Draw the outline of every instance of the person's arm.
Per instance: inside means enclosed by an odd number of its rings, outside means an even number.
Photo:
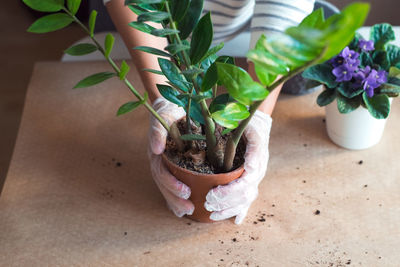
[[[145,71],[141,70],[145,68],[159,70],[159,67],[157,57],[151,54],[132,49],[137,46],[149,46],[163,50],[167,43],[165,38],[158,37],[147,34],[133,28],[128,25],[131,22],[137,20],[137,15],[131,11],[128,7],[124,5],[124,0],[111,0],[106,3],[107,10],[112,19],[113,22],[125,43],[125,44],[128,49],[134,63],[138,70],[145,88],[147,91],[152,102],[156,99],[161,96],[156,86],[157,83],[165,83],[165,77]],[[159,27],[159,24],[155,24],[149,23],[154,27]]]

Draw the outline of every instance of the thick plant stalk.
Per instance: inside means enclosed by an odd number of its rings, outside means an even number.
[[[161,124],[167,131],[178,147],[179,151],[184,151],[184,145],[183,141],[180,137],[180,133],[176,125],[171,125],[171,128],[168,124],[153,108],[146,100],[133,86],[130,81],[125,78],[122,80],[125,84],[135,96],[139,101],[143,101],[145,107]],[[90,33],[89,29],[74,15],[68,9],[64,8],[63,10],[89,35],[91,39],[98,49],[103,55],[107,61],[112,67],[119,76],[120,71],[119,67],[115,63],[110,57],[106,55],[104,50],[102,46],[98,42]]]
[[[224,171],[228,172],[228,171],[232,170],[234,158],[236,153],[236,149],[239,142],[243,134],[245,129],[252,118],[254,114],[263,101],[258,101],[251,105],[249,110],[250,114],[249,117],[241,122],[238,128],[236,128],[232,135],[228,140],[226,145],[225,152],[223,167]],[[325,53],[326,49],[325,47],[315,59],[300,67],[290,72],[285,76],[283,76],[276,81],[270,86],[266,88],[270,93],[277,88],[281,84],[285,82],[303,71],[307,68],[315,64],[322,59]]]

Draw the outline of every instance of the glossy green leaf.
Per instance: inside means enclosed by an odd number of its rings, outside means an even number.
[[[172,19],[177,22],[181,21],[186,14],[189,8],[190,4],[190,0],[170,0],[170,3]]]
[[[345,114],[349,113],[353,111],[359,107],[361,103],[361,96],[357,96],[353,98],[347,98],[343,96],[339,93],[337,93],[337,99],[336,97],[337,102],[337,106],[340,113]]]
[[[322,8],[318,8],[320,9],[315,10],[304,19],[303,20],[299,25],[301,27],[319,28],[321,26],[324,24],[325,20],[324,12]]]
[[[28,28],[28,32],[37,33],[45,33],[55,31],[63,28],[67,26],[73,22],[73,19],[68,15],[64,13],[54,13],[56,14],[47,15],[38,19]]]
[[[112,50],[114,43],[115,39],[112,34],[108,33],[105,38],[105,57],[108,58]]]
[[[206,54],[209,49],[212,42],[213,36],[213,28],[211,18],[211,13],[209,12],[202,17],[195,28],[193,32],[191,41],[191,45],[189,53],[192,65],[197,64]]]
[[[74,86],[74,90],[76,88],[82,88],[92,86],[100,83],[106,80],[115,76],[116,76],[116,73],[110,72],[100,72],[102,73],[97,73],[87,77],[79,82]]]
[[[325,106],[333,102],[336,98],[336,90],[332,89],[327,89],[323,91],[323,92],[318,95],[317,100],[317,104],[321,107]]]
[[[166,46],[165,49],[166,50],[172,54],[173,55],[174,55],[182,51],[189,50],[190,48],[190,46],[182,44],[170,44]]]
[[[97,16],[97,12],[96,10],[92,10],[89,17],[89,28],[90,36],[93,37],[95,28],[96,20]]]
[[[83,43],[75,45],[74,45],[64,51],[65,53],[74,56],[79,56],[89,54],[93,52],[97,51],[97,47],[95,45],[88,43]]]
[[[140,101],[135,101],[133,102],[128,102],[124,104],[119,108],[117,112],[117,116],[119,116],[127,113],[132,111],[141,105],[142,105],[142,102]]]
[[[228,128],[224,129],[221,133],[221,135],[225,135],[231,132],[233,129],[229,129]]]
[[[215,111],[217,112],[212,113],[212,117],[214,114],[218,114],[218,116],[222,117],[229,120],[236,121],[240,121],[246,119],[250,114],[246,107],[242,104],[238,103],[234,102],[236,103],[230,103],[225,106],[223,110]]]
[[[209,49],[207,52],[200,61],[202,61],[208,57],[215,54],[224,47],[224,43],[222,42],[217,45]]]
[[[165,0],[125,0],[125,5],[140,4],[156,4],[165,2]]]
[[[179,31],[178,30],[170,29],[166,28],[168,29],[155,29],[151,31],[151,34],[155,36],[162,37],[168,36],[169,35],[173,35],[179,33]]]
[[[383,50],[386,44],[391,41],[395,40],[395,34],[391,25],[387,23],[381,23],[383,24],[378,24],[374,25],[371,29],[370,35],[370,39],[374,41],[374,46],[376,50]]]
[[[164,98],[173,103],[181,107],[185,107],[185,105],[184,101],[178,98],[179,92],[174,89],[170,86],[167,85],[157,84],[157,87],[160,93]]]
[[[148,10],[141,7],[137,5],[128,5],[128,7],[131,11],[137,15],[141,15],[141,14],[149,12],[148,11]]]
[[[169,14],[166,12],[159,11],[155,12],[150,12],[144,13],[138,16],[137,21],[140,22],[150,21],[155,22],[161,22],[169,18]]]
[[[314,80],[326,85],[327,87],[331,88],[335,88],[338,84],[335,77],[332,73],[332,71],[333,67],[328,63],[324,63],[322,64],[318,64],[310,67],[305,70],[302,75],[304,78]]]
[[[134,49],[142,51],[148,53],[165,57],[171,57],[171,55],[163,51],[152,47],[142,46],[138,46],[134,48]]]
[[[253,62],[263,67],[265,71],[266,71],[270,74],[275,75],[286,75],[289,71],[289,69],[285,62],[281,60],[274,56],[270,53],[258,50],[252,50],[247,53],[247,58],[248,58]]]
[[[191,77],[192,78],[193,78],[202,73],[203,73],[203,70],[195,67],[191,67],[193,68],[182,71],[182,73],[189,81]]]
[[[161,71],[152,69],[145,68],[143,69],[142,70],[142,71],[146,71],[152,73],[160,75],[164,75]]]
[[[155,31],[155,28],[147,24],[146,23],[133,21],[134,22],[130,22],[128,25],[138,30],[146,33],[151,33],[154,29]]]
[[[268,86],[269,86],[276,80],[277,76],[278,75],[274,75],[267,72],[269,71],[262,66],[262,65],[255,63],[254,64],[254,69],[257,77],[261,83],[262,84],[267,87]]]
[[[388,96],[384,94],[376,95],[372,96],[374,97],[369,98],[365,92],[363,94],[363,99],[366,106],[369,112],[374,118],[379,119],[383,119],[387,118],[390,112],[390,102]]]
[[[218,73],[216,63],[213,63],[208,69],[204,76],[203,81],[202,79],[201,90],[199,91],[204,92],[209,90],[217,83],[218,79]]]
[[[258,101],[263,100],[267,97],[269,92],[260,84],[256,82],[254,82],[248,73],[242,69],[234,65],[225,63],[221,63],[217,63],[218,77],[219,81],[223,84],[231,96],[236,100],[241,103],[245,105],[250,105],[254,101]]]
[[[181,39],[186,39],[192,32],[198,21],[201,15],[203,8],[203,1],[205,0],[191,0],[190,3],[189,7],[185,15],[178,24],[178,30],[180,31],[179,36],[180,34]]]
[[[220,94],[222,95],[218,95],[211,103],[209,107],[210,114],[220,110],[223,110],[227,104],[236,101],[228,94]]]
[[[177,66],[172,62],[166,59],[162,58],[158,58],[158,60],[161,70],[170,82],[176,86],[180,89],[186,92],[189,91],[190,87],[186,79]]]
[[[212,117],[214,121],[218,123],[220,125],[228,129],[234,129],[238,127],[239,123],[238,121],[235,121],[227,119],[221,116],[222,115],[218,112],[214,113],[213,113]]]
[[[206,140],[206,137],[202,135],[194,134],[184,134],[186,135],[181,135],[180,137],[181,139],[186,141],[199,140]]]
[[[127,64],[125,60],[123,60],[121,64],[119,76],[120,80],[124,80],[126,76],[130,69],[129,65]]]
[[[81,0],[67,0],[67,5],[68,9],[71,13],[75,15],[77,12],[80,6],[81,2]]]
[[[24,3],[31,8],[38,11],[45,12],[56,12],[61,10],[64,6],[64,0],[23,0]]]

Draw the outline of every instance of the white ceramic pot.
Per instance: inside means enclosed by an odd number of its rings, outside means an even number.
[[[326,122],[327,132],[331,140],[336,144],[342,147],[353,150],[359,150],[371,147],[378,143],[381,139],[387,119],[376,119],[370,115],[367,109],[361,106],[352,112],[345,114],[341,114],[338,110],[336,100],[330,104],[326,106]],[[393,101],[390,97],[390,103]]]

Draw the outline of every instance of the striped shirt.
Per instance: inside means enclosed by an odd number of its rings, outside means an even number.
[[[243,33],[251,31],[249,48],[253,48],[260,35],[264,34],[268,36],[282,32],[288,27],[294,26],[301,22],[313,10],[315,0],[225,0],[204,0],[204,14],[210,10],[214,28],[214,42],[227,41]],[[105,4],[112,0],[104,0]]]

